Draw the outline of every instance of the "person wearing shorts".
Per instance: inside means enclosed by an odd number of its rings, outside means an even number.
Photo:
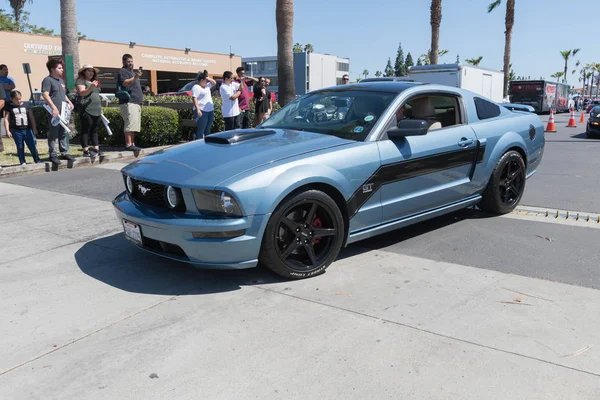
[[[134,144],[135,135],[141,131],[141,111],[143,100],[143,94],[140,81],[142,74],[141,67],[134,71],[134,66],[133,57],[129,54],[122,55],[122,62],[123,66],[119,72],[117,80],[117,89],[121,88],[130,94],[130,99],[119,99],[120,109],[122,117],[124,121],[125,149],[131,151],[137,151],[142,150]]]

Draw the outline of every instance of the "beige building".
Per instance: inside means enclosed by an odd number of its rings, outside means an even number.
[[[198,52],[187,49],[172,49],[138,45],[132,42],[128,44],[88,40],[81,40],[79,44],[80,64],[91,64],[100,69],[99,79],[103,93],[114,93],[116,89],[116,76],[121,66],[121,56],[127,53],[133,56],[136,68],[142,66],[144,71],[141,81],[143,87],[148,84],[154,93],[176,92],[189,82],[193,80],[199,71],[207,70],[212,77],[221,78],[224,71],[233,71],[241,65],[241,57],[224,54]],[[0,31],[0,64],[6,64],[9,69],[9,75],[15,80],[16,86],[22,93],[24,98],[29,98],[30,93],[26,75],[23,70],[23,63],[29,63],[31,70],[30,78],[33,91],[40,90],[42,79],[49,74],[45,65],[49,56],[62,54],[61,40],[59,36],[47,36],[23,33]]]

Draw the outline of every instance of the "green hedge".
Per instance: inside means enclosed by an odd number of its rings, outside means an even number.
[[[142,107],[141,133],[135,136],[135,144],[141,147],[147,147],[179,143],[182,140],[192,140],[196,130],[195,127],[182,126],[181,120],[193,120],[192,99],[188,96],[145,96],[144,100],[150,104]],[[100,123],[99,134],[99,143],[117,146],[124,146],[123,122],[119,107],[112,106],[103,108],[103,113],[110,122],[110,127],[113,135],[108,137],[104,124]],[[48,129],[48,113],[42,106],[33,107],[39,138],[46,138]],[[216,133],[224,130],[224,123],[221,111],[222,101],[221,97],[213,97],[215,109],[215,117],[210,133]],[[152,106],[153,103],[189,103],[189,108],[179,109],[178,110],[165,107]],[[80,130],[79,114],[73,114],[73,122],[75,130],[71,136],[73,138],[77,137]],[[254,121],[254,100],[250,99],[250,119]],[[273,103],[273,114],[280,109],[279,104]]]

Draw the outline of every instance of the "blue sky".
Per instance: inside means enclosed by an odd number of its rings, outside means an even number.
[[[230,44],[233,52],[243,57],[277,55],[275,12],[275,0],[212,2],[197,0],[184,0],[169,2],[162,0],[79,0],[77,10],[79,30],[92,39],[120,42],[134,41],[141,45],[180,48],[188,47],[198,51],[228,53]],[[372,77],[377,70],[384,70],[388,57],[394,62],[398,43],[402,42],[405,54],[410,51],[415,59],[430,47],[429,0],[295,0],[294,42],[311,43],[316,51],[350,58],[352,80],[367,69]],[[600,61],[597,41],[591,38],[592,28],[598,23],[587,12],[590,3],[565,7],[566,2],[559,0],[516,0],[516,17],[512,46],[512,64],[516,73],[534,78],[547,77],[565,67],[559,50],[582,48],[569,66],[570,71],[578,59],[582,64]],[[505,3],[491,14],[486,13],[490,0],[443,0],[440,48],[450,50],[439,62],[454,63],[458,53],[462,62],[467,58],[483,56],[482,67],[500,70],[503,64]],[[59,0],[35,0],[25,8],[31,13],[30,23],[60,31],[60,13]],[[569,70],[568,82],[579,88],[578,74],[573,76]],[[0,8],[9,9],[8,0],[0,0]]]

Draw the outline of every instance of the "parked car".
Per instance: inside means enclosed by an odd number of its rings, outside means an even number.
[[[600,105],[593,107],[590,112],[590,116],[587,123],[586,128],[586,137],[600,136]]]
[[[404,82],[374,82],[339,86],[313,91],[291,102],[256,128],[215,133],[203,139],[161,150],[122,168],[125,190],[113,200],[117,217],[123,224],[126,237],[141,248],[158,255],[205,267],[227,269],[249,268],[261,264],[287,278],[304,278],[323,273],[346,245],[451,212],[475,205],[488,212],[502,214],[512,212],[521,199],[527,178],[534,174],[541,161],[545,144],[544,129],[540,118],[533,113],[514,112],[466,90],[445,86]],[[336,112],[349,107],[345,113]]]
[[[590,113],[593,108],[597,106],[600,106],[600,100],[593,100],[588,103],[586,110],[587,113]]]

